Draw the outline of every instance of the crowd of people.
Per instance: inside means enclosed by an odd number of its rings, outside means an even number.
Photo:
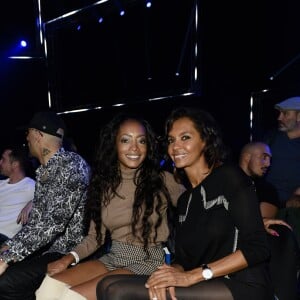
[[[101,128],[95,153],[90,165],[77,151],[63,143],[66,127],[62,118],[53,111],[37,112],[24,128],[30,156],[39,161],[34,180],[26,176],[24,153],[12,148],[5,149],[0,160],[0,172],[5,178],[0,181],[0,298],[4,300],[100,300],[137,299],[164,300],[168,299],[269,300],[297,300],[297,275],[299,268],[299,227],[292,217],[299,213],[300,111],[300,97],[293,97],[277,104],[279,129],[263,141],[250,142],[241,149],[238,163],[231,159],[229,146],[224,144],[219,124],[209,112],[193,107],[179,107],[171,111],[165,122],[165,137],[159,140],[149,122],[137,115],[118,114]],[[162,166],[161,160],[167,158],[174,168],[171,172]],[[165,250],[168,245],[171,251],[171,262],[165,260]],[[104,247],[100,255],[94,255]]]

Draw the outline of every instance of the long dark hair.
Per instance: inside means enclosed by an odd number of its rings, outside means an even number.
[[[163,204],[163,196],[169,201],[170,197],[166,187],[162,171],[160,167],[160,159],[156,137],[149,123],[145,120],[133,115],[119,114],[101,129],[100,133],[98,145],[92,165],[92,175],[88,192],[88,210],[90,218],[95,221],[98,243],[102,241],[101,228],[101,210],[102,206],[106,206],[114,196],[118,196],[117,189],[122,181],[122,176],[116,148],[116,138],[121,125],[128,120],[135,120],[145,128],[147,149],[147,154],[145,159],[141,166],[136,170],[134,179],[136,187],[132,218],[132,231],[134,236],[136,236],[136,224],[142,219],[142,235],[145,251],[147,251],[151,229],[150,217],[155,209],[158,215],[158,220],[155,226],[155,239],[157,235],[157,229],[160,225],[162,221],[161,209]]]
[[[229,149],[224,145],[221,131],[218,124],[212,115],[208,112],[197,108],[189,107],[180,107],[173,110],[170,114],[166,121],[165,126],[165,131],[166,139],[175,121],[185,117],[189,119],[193,122],[196,129],[199,133],[201,137],[205,144],[203,151],[204,156],[209,168],[213,168],[218,166],[228,159],[230,153]],[[177,169],[176,171],[178,176],[183,178],[182,180],[186,181],[186,179],[183,171]]]

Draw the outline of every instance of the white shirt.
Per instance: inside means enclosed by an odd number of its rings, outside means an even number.
[[[17,218],[19,214],[22,209],[29,201],[33,199],[34,195],[35,185],[35,180],[28,177],[24,177],[21,181],[13,184],[9,183],[9,179],[0,180],[0,233],[5,235],[10,238],[14,236],[21,228],[23,224],[17,224]]]

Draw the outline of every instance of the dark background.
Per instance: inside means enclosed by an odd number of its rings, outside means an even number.
[[[180,1],[154,0],[151,10],[142,9],[143,0],[117,2],[112,0],[100,9],[92,8],[92,1],[41,0],[41,10],[48,50],[48,58],[44,58],[44,48],[40,46],[37,22],[38,13],[37,0],[17,0],[6,4],[6,9],[0,10],[0,133],[1,145],[17,140],[24,143],[23,133],[16,131],[17,126],[27,123],[35,112],[49,107],[48,90],[51,90],[51,107],[59,113],[72,108],[103,106],[101,110],[62,115],[69,128],[69,132],[83,156],[90,159],[96,141],[98,129],[116,113],[122,110],[133,110],[142,114],[152,123],[158,133],[162,132],[162,122],[172,107],[180,105],[195,105],[209,110],[221,124],[226,141],[236,154],[242,145],[250,140],[250,135],[259,138],[264,130],[276,125],[273,104],[287,97],[299,94],[300,50],[299,2],[290,0],[282,2],[267,1],[198,1],[199,21],[197,36],[190,34],[185,41],[189,17],[189,12],[195,1],[185,0]],[[31,43],[26,54],[33,56],[31,60],[7,59],[11,55],[22,55],[15,47],[20,37],[26,35]],[[49,22],[63,14],[80,8],[86,8],[79,14],[62,22]],[[113,13],[119,3],[129,10],[125,20]],[[252,96],[254,103],[254,119],[252,131],[250,127],[250,100]],[[197,38],[199,58],[194,62],[192,43]],[[191,80],[192,64],[198,65],[198,81]],[[106,17],[103,27],[93,23],[100,13]],[[174,72],[180,63],[182,57],[181,78],[174,77]],[[178,96],[182,91],[192,90],[195,95],[187,97]],[[171,96],[149,103],[148,99],[157,96]],[[79,34],[74,29],[79,23],[84,25]],[[114,44],[119,42],[119,53],[112,51]],[[121,102],[127,105],[119,107],[110,106]],[[145,74],[150,74],[153,79],[150,83]]]

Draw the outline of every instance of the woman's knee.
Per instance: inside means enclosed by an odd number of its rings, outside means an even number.
[[[118,293],[118,289],[116,290],[117,289],[113,286],[122,278],[122,275],[110,275],[112,276],[107,276],[100,280],[97,285],[96,290],[97,299],[105,300],[110,298],[107,297],[110,297],[114,299],[111,294],[112,293],[114,294],[115,292]]]
[[[135,275],[111,275],[104,278],[98,282],[96,291],[97,299],[102,300],[110,300],[108,299],[121,300],[144,299],[148,297],[148,292],[145,287],[145,283],[148,277],[149,276]]]

